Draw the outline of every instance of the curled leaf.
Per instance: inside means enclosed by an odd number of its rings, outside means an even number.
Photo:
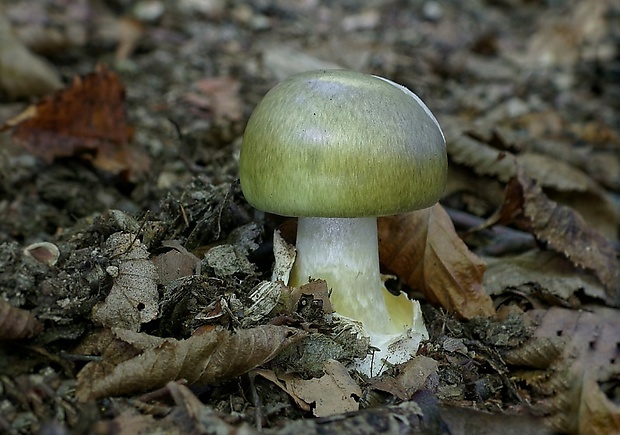
[[[608,291],[608,297],[613,301],[615,289],[617,270],[618,266],[615,249],[612,243],[589,225],[585,221],[580,214],[571,208],[559,204],[549,199],[542,190],[526,173],[519,165],[516,176],[507,184],[504,204],[492,220],[499,223],[515,223],[519,228],[532,233],[539,241],[543,242],[552,250],[561,254],[571,261],[573,265],[592,271]]]
[[[41,323],[28,311],[12,306],[7,302],[0,299],[0,340],[30,338],[42,331],[43,327]]]
[[[119,355],[103,355],[103,362],[92,362],[86,365],[78,375],[77,398],[82,401],[112,395],[119,395],[135,393],[163,387],[170,381],[185,379],[189,385],[204,385],[217,383],[238,376],[271,360],[282,350],[289,345],[305,337],[303,332],[289,327],[269,325],[233,332],[225,330],[217,330],[193,336],[185,340],[155,337],[123,329],[114,329],[114,333],[118,339],[128,344],[131,351],[129,359],[117,364],[106,364],[106,359],[117,360]],[[134,357],[135,349],[143,351]]]
[[[155,266],[149,259],[149,253],[146,248],[137,238],[134,234],[118,232],[111,235],[106,242],[106,246],[111,258],[118,260],[118,266],[110,266],[107,271],[114,276],[114,284],[105,301],[98,304],[93,308],[92,320],[108,327],[116,326],[138,331],[142,323],[146,323],[156,318],[158,314],[158,305],[157,274]]]
[[[485,266],[484,262],[469,250],[463,241],[459,238],[449,217],[440,204],[432,207],[407,214],[378,219],[379,245],[381,263],[392,272],[403,278],[409,285],[422,291],[431,302],[438,303],[448,310],[466,319],[481,315],[486,316],[494,315],[495,311],[490,297],[485,293],[482,283]]]

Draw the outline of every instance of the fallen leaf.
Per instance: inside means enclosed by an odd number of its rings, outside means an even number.
[[[134,234],[118,232],[111,235],[106,241],[106,249],[110,258],[116,261],[118,265],[110,265],[107,270],[113,275],[114,283],[105,301],[99,303],[93,308],[92,317],[93,321],[102,325],[110,327],[119,327],[138,331],[141,325],[155,319],[158,314],[159,294],[157,288],[157,272],[155,266],[149,259],[149,254],[145,247]]]
[[[536,153],[525,153],[517,156],[518,164],[523,167],[524,172],[543,188],[548,195],[553,195],[552,199],[579,212],[592,227],[608,237],[613,237],[617,236],[618,220],[618,214],[614,202],[600,186],[584,172],[577,168],[554,157]]]
[[[152,258],[151,260],[156,268],[160,284],[166,285],[175,280],[184,277],[192,275],[200,268],[200,259],[185,249],[179,241],[173,240],[171,241],[162,241],[162,247],[170,249],[169,250]]]
[[[176,406],[171,413],[166,416],[163,420],[167,425],[155,426],[147,432],[154,433],[161,431],[166,432],[166,426],[170,427],[169,433],[181,433],[179,429],[182,428],[182,433],[186,433],[205,434],[209,433],[226,435],[239,434],[252,435],[255,433],[247,422],[235,425],[226,421],[227,414],[219,415],[214,409],[209,406],[204,404],[187,386],[174,382],[169,382],[166,387],[174,401]]]
[[[298,396],[293,389],[288,386],[284,381],[279,378],[273,370],[261,369],[256,369],[251,372],[254,376],[258,375],[268,380],[290,396],[300,408],[305,411],[309,411],[312,409],[311,405]],[[285,379],[289,379],[297,375],[293,374],[285,374],[281,376]]]
[[[444,129],[448,151],[451,161],[458,164],[472,168],[477,175],[484,176],[490,176],[498,179],[506,183],[515,172],[515,165],[516,157],[511,153],[504,150],[499,150],[465,133],[457,126],[455,121],[446,123]]]
[[[241,84],[236,80],[227,76],[221,77],[214,77],[197,81],[196,86],[200,93],[198,94],[191,93],[186,95],[186,100],[191,104],[204,110],[211,111],[217,123],[225,120],[234,121],[239,121],[244,113],[239,95]]]
[[[33,314],[28,311],[15,307],[0,298],[0,340],[8,340],[30,338],[40,333],[43,329],[43,325],[35,318]]]
[[[119,355],[103,354],[103,362],[90,362],[78,374],[76,395],[80,401],[113,395],[131,394],[163,387],[170,381],[185,379],[189,385],[203,386],[209,384],[214,384],[243,374],[271,360],[285,347],[304,338],[306,334],[299,330],[282,326],[266,325],[259,327],[233,332],[221,329],[193,336],[184,340],[156,337],[124,329],[113,329],[115,336],[135,349],[143,351],[135,357],[132,351],[128,360],[118,363]],[[114,364],[106,363],[108,359],[113,360]]]
[[[552,201],[545,195],[540,186],[533,181],[519,165],[516,176],[507,184],[505,202],[495,215],[488,222],[503,223],[513,223],[522,230],[530,232],[540,241],[545,243],[549,248],[562,254],[576,266],[592,271],[607,290],[607,295],[611,300],[615,300],[615,291],[618,265],[615,249],[612,243],[586,223],[579,213],[572,209]]]
[[[551,375],[537,388],[544,398],[536,406],[550,413],[548,421],[556,431],[567,433],[607,434],[620,432],[620,405],[614,401],[615,394],[611,390],[609,398],[603,389],[608,385],[617,385],[620,378],[620,365],[618,343],[620,335],[620,314],[618,310],[604,307],[592,306],[586,312],[554,307],[548,310],[531,310],[526,314],[538,325],[533,337],[545,339],[561,337],[568,341],[558,362],[551,367]]]
[[[485,292],[482,283],[485,266],[484,262],[469,250],[463,241],[459,238],[449,217],[440,204],[429,208],[406,214],[378,219],[379,247],[381,264],[390,271],[404,279],[411,287],[421,290],[430,301],[439,304],[449,311],[467,319],[477,316],[492,316],[495,312],[491,299]]]
[[[555,67],[570,67],[578,62],[590,61],[592,57],[597,55],[597,50],[588,50],[589,47],[598,47],[608,32],[609,20],[605,18],[609,12],[612,3],[605,0],[593,0],[591,1],[577,3],[565,13],[559,15],[556,10],[542,17],[540,27],[530,36],[527,49],[521,60],[522,67],[530,69],[538,69],[543,68],[551,70]]]
[[[82,78],[76,76],[72,85],[45,98],[35,105],[29,107],[21,114],[6,122],[2,129],[13,127],[13,139],[31,153],[49,163],[60,157],[76,156],[92,161],[97,168],[116,174],[127,171],[129,177],[145,172],[149,164],[147,157],[128,146],[132,135],[132,129],[127,124],[124,105],[125,91],[117,75],[103,67],[98,67],[97,71]]]
[[[516,256],[506,256],[498,258],[486,257],[487,266],[483,282],[485,287],[492,294],[500,294],[507,288],[526,289],[535,288],[540,295],[550,295],[567,303],[573,302],[575,293],[582,292],[589,297],[603,300],[607,299],[605,287],[593,276],[583,271],[576,270],[570,261],[557,252],[549,251],[532,250]]]
[[[14,35],[9,22],[2,13],[0,19],[0,65],[0,94],[4,94],[11,99],[45,95],[62,87],[59,75],[45,59],[33,53]]]
[[[396,377],[388,376],[383,376],[372,383],[372,388],[390,393],[401,400],[411,400],[412,396],[418,391],[424,389],[430,389],[428,384],[434,382],[438,382],[437,373],[439,363],[434,359],[418,354],[400,368],[399,373]],[[437,379],[431,380],[432,376]]]
[[[362,393],[360,388],[350,376],[346,368],[339,362],[333,359],[325,362],[324,367],[325,375],[319,378],[315,378],[306,380],[293,376],[286,379],[287,387],[298,397],[310,404],[314,404],[313,413],[316,417],[324,417],[359,410],[359,399]]]

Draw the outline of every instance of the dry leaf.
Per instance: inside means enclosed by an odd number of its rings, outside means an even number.
[[[607,297],[605,288],[595,277],[583,271],[576,270],[569,260],[560,254],[552,251],[532,250],[519,255],[496,258],[486,257],[487,266],[483,282],[490,294],[500,294],[507,288],[527,289],[533,286],[545,295],[551,295],[565,301],[572,301],[575,293],[582,292],[589,297],[603,300]]]
[[[284,381],[284,380],[293,378],[297,375],[291,374],[283,374],[282,376],[283,380],[280,379],[273,370],[261,369],[256,369],[252,371],[252,375],[257,376],[259,375],[268,380],[290,396],[300,408],[305,411],[310,411],[312,408],[309,403],[300,398]]]
[[[495,313],[491,299],[485,292],[482,283],[485,266],[484,262],[471,252],[457,234],[449,217],[440,204],[408,214],[378,219],[378,224],[380,257],[382,265],[405,280],[409,285],[422,291],[429,300],[440,305],[463,318],[469,319],[478,316],[491,316]]]
[[[320,378],[305,380],[294,376],[286,378],[287,390],[290,389],[295,396],[300,398],[310,404],[314,404],[313,414],[318,417],[324,417],[359,410],[359,405],[358,401],[362,393],[360,388],[350,376],[347,370],[342,364],[337,361],[332,359],[325,362],[324,367],[325,375]]]
[[[200,94],[189,93],[184,97],[189,103],[204,110],[208,110],[213,114],[215,121],[219,123],[225,120],[234,121],[238,121],[242,118],[243,110],[239,96],[240,86],[240,82],[227,76],[204,79],[197,82],[196,86],[200,92]]]
[[[618,225],[618,214],[614,203],[600,186],[586,174],[580,170],[554,157],[535,153],[525,153],[517,156],[518,164],[523,167],[524,172],[534,180],[550,194],[554,194],[553,199],[579,212],[592,227],[608,237],[616,237]]]
[[[510,349],[503,354],[502,357],[506,364],[521,367],[529,367],[537,369],[546,369],[550,367],[562,353],[565,349],[570,339],[567,337],[549,336],[551,337],[534,338],[527,341],[519,347],[514,349]]]
[[[149,254],[145,247],[134,234],[118,232],[111,235],[106,242],[106,248],[110,257],[118,262],[118,266],[111,266],[106,270],[114,276],[114,283],[105,301],[97,304],[93,309],[92,318],[94,322],[110,327],[118,327],[138,331],[141,325],[155,319],[158,313],[159,294],[157,288],[157,272],[155,266],[149,259]]]
[[[527,50],[522,60],[522,65],[527,68],[548,68],[560,66],[569,67],[580,61],[591,60],[599,54],[596,47],[600,46],[608,30],[609,21],[606,17],[610,13],[611,3],[607,0],[589,0],[591,1],[577,2],[568,9],[568,13],[558,14],[555,10],[542,17],[540,28],[530,37]]]
[[[515,156],[509,152],[503,150],[499,150],[483,142],[468,135],[460,130],[457,126],[447,123],[444,129],[447,143],[448,153],[452,162],[457,163],[472,168],[477,175],[484,176],[490,176],[498,179],[506,183],[515,172]]]
[[[49,63],[41,57],[29,51],[27,47],[13,34],[10,24],[3,14],[0,15],[0,94],[5,94],[11,99],[44,95],[63,87],[57,73]]]
[[[474,179],[468,174],[464,177],[459,177],[458,167],[451,168],[448,192],[461,191],[465,188],[492,202],[496,202],[493,186],[486,177],[492,177],[502,182],[507,182],[516,175],[516,165],[522,166],[527,172],[540,186],[553,193],[556,200],[579,211],[588,222],[605,235],[612,237],[617,234],[618,216],[614,202],[604,190],[588,175],[575,166],[584,161],[584,154],[570,158],[571,164],[558,159],[558,151],[564,156],[576,153],[567,146],[557,149],[544,150],[546,154],[530,152],[514,155],[505,149],[518,148],[518,144],[488,132],[480,127],[470,134],[461,131],[455,120],[447,122],[446,134],[449,154],[452,162],[468,167],[486,179]],[[613,169],[616,159],[607,156],[605,164]],[[612,173],[605,176],[608,182],[613,183],[617,175]],[[595,165],[591,162],[588,154],[587,165]],[[597,174],[604,174],[604,170],[598,170]]]
[[[439,364],[436,360],[422,355],[418,355],[402,366],[399,373],[395,378],[390,376],[384,376],[372,383],[372,388],[387,392],[395,396],[401,400],[410,400],[415,393],[420,390],[429,387],[429,380],[433,377],[437,377],[437,372]],[[436,378],[430,382],[439,382]]]
[[[55,93],[35,105],[29,107],[23,113],[8,121],[1,129],[14,127],[13,138],[30,153],[48,162],[60,157],[78,156],[91,161],[100,169],[114,173],[126,172],[130,176],[145,172],[149,163],[147,157],[130,148],[129,143],[133,131],[127,124],[124,105],[125,91],[117,75],[103,67],[99,67],[96,72],[82,78],[76,77],[71,86]]]
[[[561,337],[571,341],[564,349],[561,361],[553,367],[553,376],[541,386],[542,393],[551,397],[537,404],[552,412],[548,420],[555,430],[565,433],[607,434],[620,432],[620,406],[613,401],[614,393],[608,398],[602,389],[606,384],[617,385],[620,375],[620,365],[618,343],[620,335],[620,312],[616,309],[594,306],[588,311],[577,311],[554,307],[548,310],[532,310],[527,313],[538,325],[534,333],[535,337],[547,339]]]
[[[175,280],[184,277],[192,275],[197,272],[200,267],[200,259],[185,249],[179,241],[174,240],[170,241],[162,241],[162,246],[171,249],[150,259],[156,267],[160,285],[166,285]]]
[[[119,356],[104,354],[102,362],[92,362],[86,365],[78,375],[77,396],[81,401],[113,395],[129,394],[161,388],[169,381],[184,379],[191,385],[200,386],[217,383],[242,374],[273,359],[282,349],[304,337],[305,333],[295,329],[282,326],[267,325],[260,327],[232,332],[225,330],[218,330],[193,336],[185,340],[155,337],[122,329],[113,329],[116,337],[143,352],[123,362],[111,364],[105,363],[107,359],[117,360]]]
[[[8,340],[30,338],[38,334],[43,330],[43,326],[30,312],[13,306],[0,298],[0,340]]]
[[[505,201],[500,210],[489,220],[499,223],[515,223],[519,228],[530,232],[540,241],[546,243],[549,248],[560,253],[570,260],[576,266],[591,270],[606,288],[609,299],[614,300],[618,266],[615,249],[612,243],[588,225],[578,213],[570,208],[553,202],[543,193],[541,188],[530,179],[520,165],[517,169],[517,175],[507,184]]]

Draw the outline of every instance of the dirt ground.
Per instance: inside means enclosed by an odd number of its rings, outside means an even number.
[[[620,6],[611,0],[361,1],[212,0],[4,0],[0,9],[0,181],[0,433],[125,433],[321,433],[426,433],[431,434],[620,433],[620,284],[617,259],[620,204]],[[354,370],[352,363],[369,352],[368,344],[330,314],[327,284],[317,281],[297,289],[272,282],[275,228],[293,244],[296,220],[257,211],[245,201],[238,182],[239,151],[246,122],[265,93],[284,78],[302,71],[339,68],[371,73],[397,81],[420,96],[436,116],[445,133],[449,163],[448,183],[439,207],[379,220],[381,268],[393,277],[386,286],[420,300],[429,336],[412,359],[371,378]]]

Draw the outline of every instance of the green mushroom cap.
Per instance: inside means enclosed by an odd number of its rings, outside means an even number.
[[[243,192],[249,203],[261,210],[285,216],[347,218],[391,215],[429,207],[439,200],[447,180],[447,160],[445,140],[438,123],[430,111],[418,97],[407,89],[388,80],[356,72],[341,70],[326,70],[293,75],[270,90],[255,109],[245,130],[240,154],[240,179]]]

